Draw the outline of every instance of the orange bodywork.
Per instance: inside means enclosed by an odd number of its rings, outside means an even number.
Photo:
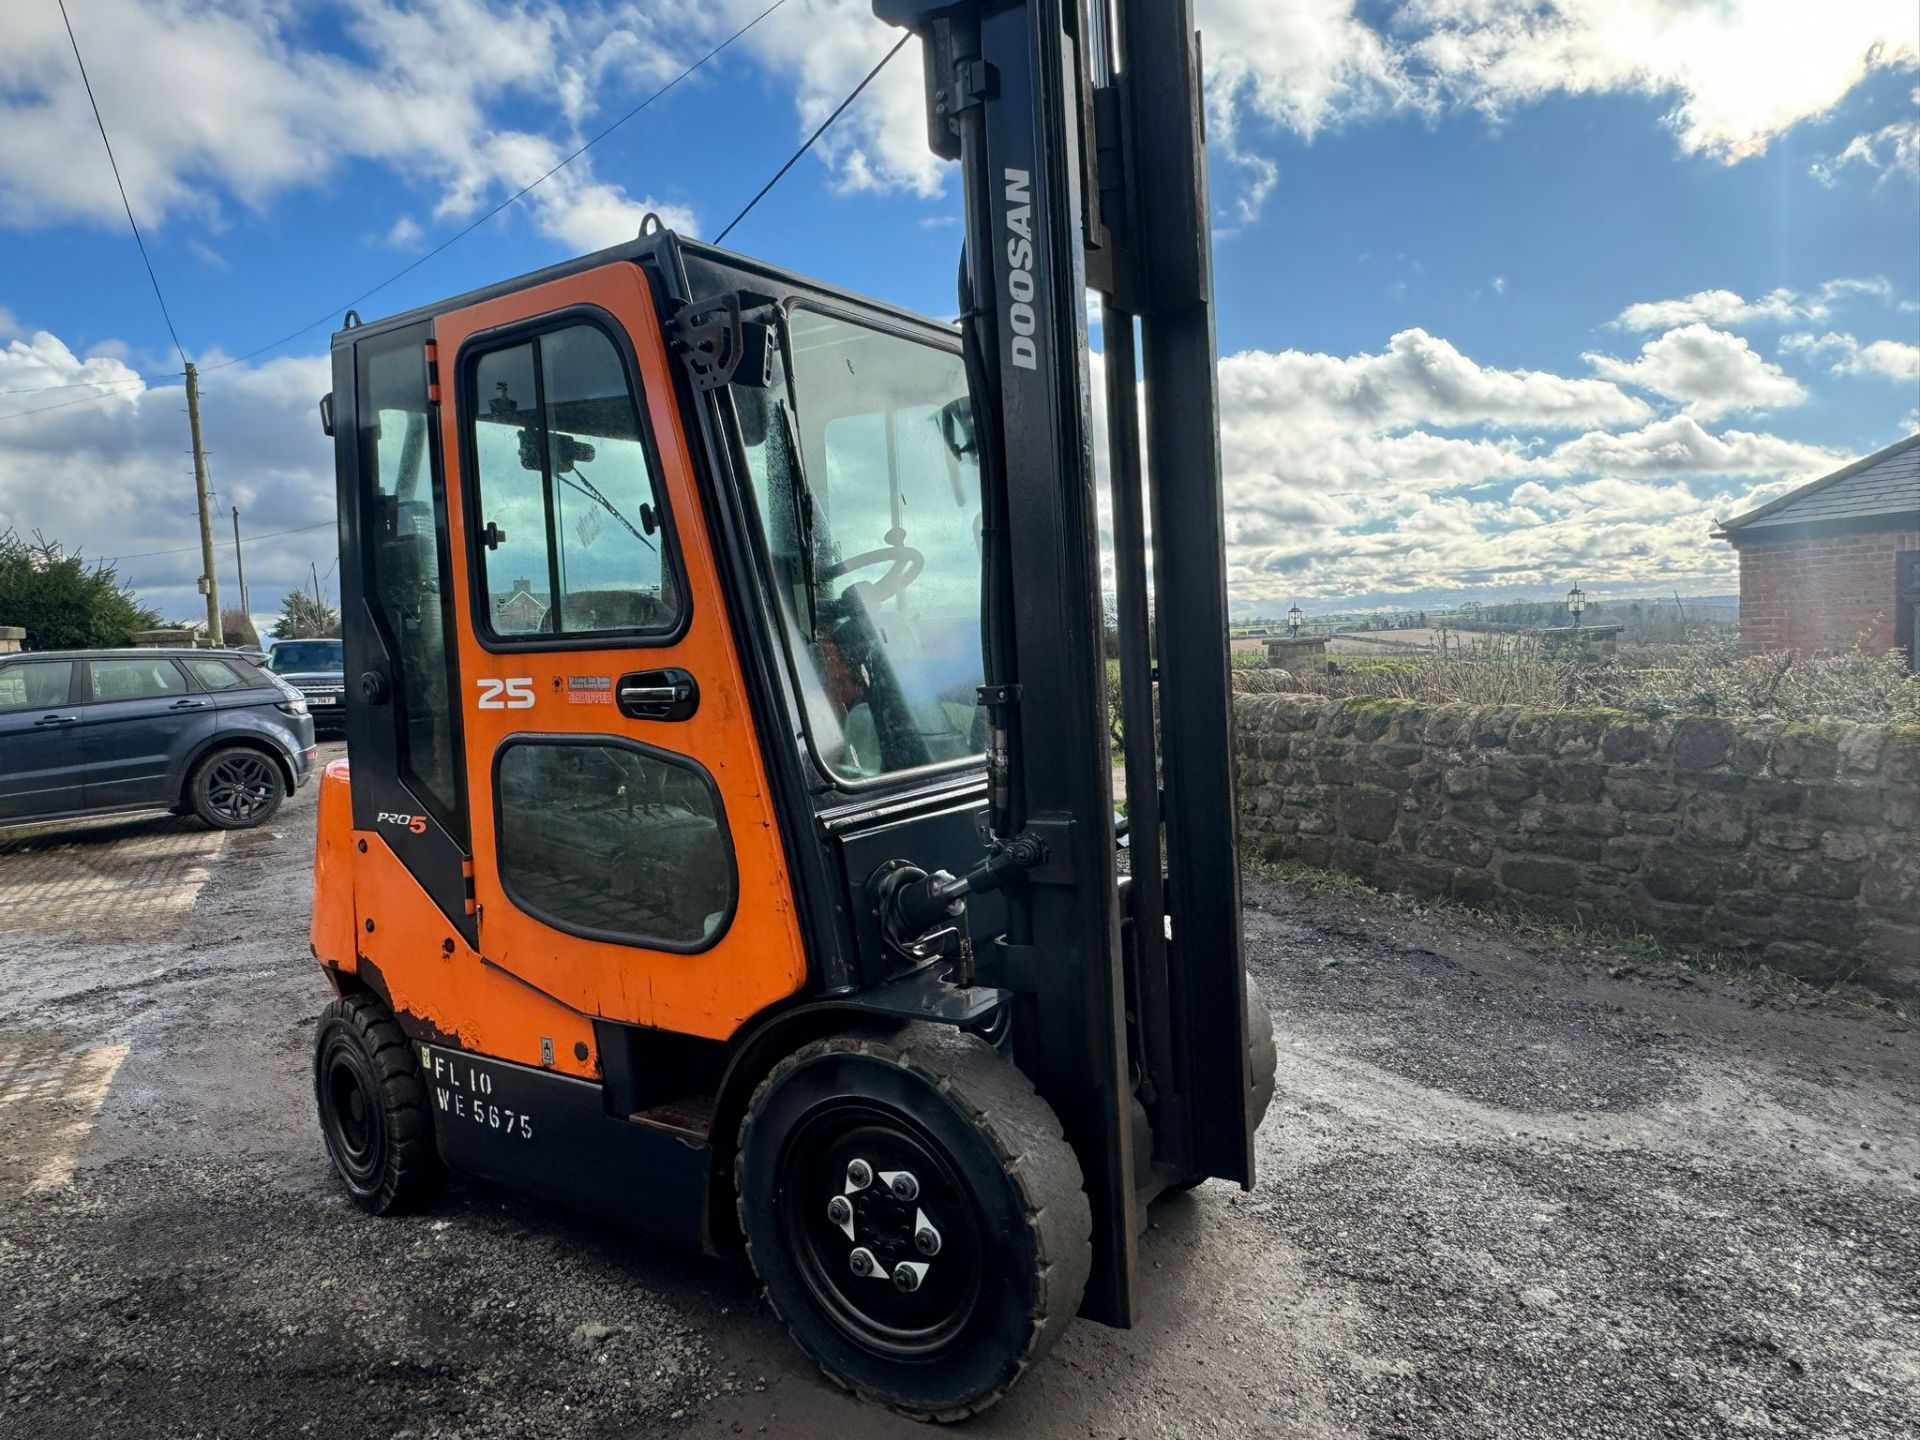
[[[751,1017],[798,991],[808,971],[776,817],[754,727],[654,302],[637,266],[615,263],[438,316],[433,325],[455,616],[478,951],[467,945],[376,832],[353,830],[345,762],[329,766],[322,788],[312,943],[323,966],[350,973],[371,962],[396,1009],[425,1021],[462,1048],[568,1073],[596,1075],[591,1019],[597,1017],[713,1039],[726,1039]],[[672,641],[586,649],[489,651],[476,637],[461,469],[464,424],[455,397],[458,354],[475,334],[578,305],[596,307],[628,334],[638,365],[638,382],[660,460],[659,493],[669,513],[685,580],[687,623]],[[673,953],[570,935],[518,909],[505,893],[497,867],[493,772],[497,749],[509,736],[528,733],[614,735],[684,755],[707,769],[720,793],[734,850],[738,895],[732,919],[716,942],[696,954]],[[606,676],[665,667],[683,668],[698,678],[701,699],[696,713],[682,722],[629,719],[611,705],[570,704],[569,676]],[[482,682],[530,681],[535,701],[522,709],[482,709],[475,704]]]

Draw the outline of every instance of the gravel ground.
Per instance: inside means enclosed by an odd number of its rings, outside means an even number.
[[[1158,1207],[1143,1242],[1144,1320],[1128,1333],[1082,1323],[974,1433],[1028,1437],[1911,1437],[1920,1427],[1920,1045],[1898,1019],[1783,999],[1720,979],[1628,968],[1609,955],[1546,953],[1460,923],[1256,884],[1249,888],[1248,953],[1278,1022],[1279,1093],[1259,1141],[1261,1183],[1250,1196],[1218,1183]],[[266,831],[212,838],[186,820],[140,819],[0,837],[0,1436],[295,1436],[909,1436],[923,1429],[848,1400],[812,1374],[741,1275],[486,1186],[457,1184],[431,1216],[379,1222],[354,1211],[334,1189],[311,1114],[307,1047],[326,988],[305,953],[313,792],[303,792]]]

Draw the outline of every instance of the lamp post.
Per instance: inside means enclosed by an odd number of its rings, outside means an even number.
[[[1575,627],[1579,626],[1581,614],[1586,604],[1586,597],[1577,584],[1568,591],[1566,598],[1566,606],[1572,617],[1572,622]]]
[[[1298,606],[1294,605],[1289,610],[1286,617],[1289,637],[1293,639],[1298,639],[1304,616]]]

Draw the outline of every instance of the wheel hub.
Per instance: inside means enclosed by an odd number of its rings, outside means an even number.
[[[787,1222],[806,1283],[836,1322],[867,1347],[902,1354],[926,1353],[948,1342],[964,1328],[979,1302],[983,1254],[971,1197],[941,1152],[892,1116],[843,1113],[817,1117],[797,1130],[788,1147]]]

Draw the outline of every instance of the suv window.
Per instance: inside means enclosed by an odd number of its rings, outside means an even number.
[[[187,694],[189,687],[178,666],[165,656],[152,658],[96,659],[89,662],[91,698],[96,701],[123,701]]]
[[[194,679],[203,690],[217,691],[244,687],[255,683],[254,677],[244,674],[238,665],[223,660],[211,658],[195,658],[185,662]]]
[[[339,671],[344,669],[343,642],[336,640],[312,640],[308,641],[282,641],[275,644],[269,658],[269,666],[277,674]]]
[[[625,364],[608,335],[591,324],[576,323],[482,355],[469,369],[468,422],[478,494],[477,550],[487,630],[500,637],[670,632],[679,622],[682,600],[674,570],[667,560],[654,473]]]
[[[66,660],[53,661],[22,661],[0,668],[0,713],[63,706],[69,702],[73,662]]]

